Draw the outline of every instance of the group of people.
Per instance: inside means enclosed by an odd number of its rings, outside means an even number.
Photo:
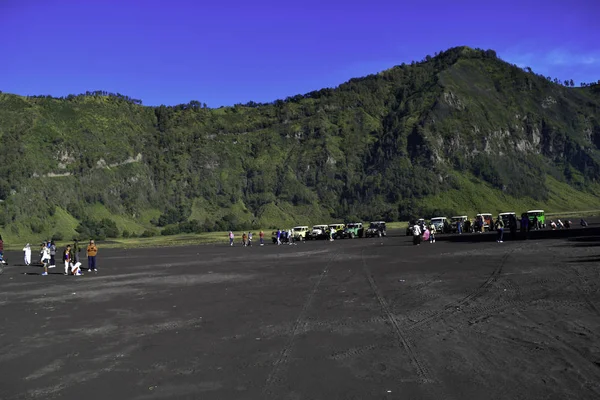
[[[434,224],[430,224],[428,225],[423,222],[422,223],[414,225],[412,229],[413,235],[413,245],[420,245],[422,240],[428,241],[430,244],[435,243],[436,228]]]
[[[252,245],[253,235],[252,231],[247,233],[245,231],[242,235],[242,245],[245,247],[251,247]],[[235,236],[233,232],[234,231],[229,231],[228,238],[229,236],[230,246],[234,246]],[[260,246],[264,246],[264,233],[261,229],[259,236]]]
[[[276,239],[276,243],[277,245],[281,245],[284,241],[288,243],[288,245],[295,245],[297,244],[295,240],[293,232],[291,229],[287,231],[285,230],[278,229],[275,234]]]
[[[74,275],[78,276],[82,275],[80,257],[81,248],[78,240],[76,239],[71,247],[70,243],[62,250],[62,260],[64,263],[64,275]],[[47,277],[49,269],[56,267],[56,258],[57,248],[54,241],[50,240],[43,242],[40,246],[40,263],[43,267],[45,271],[41,274]],[[96,258],[98,250],[94,240],[90,240],[86,250],[88,261],[88,272],[92,271],[97,272]],[[32,253],[31,246],[28,242],[23,249],[24,253],[24,263],[28,266],[32,264],[31,257]]]

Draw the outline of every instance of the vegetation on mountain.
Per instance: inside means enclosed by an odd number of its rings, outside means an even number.
[[[570,80],[563,85],[500,60],[493,51],[457,47],[415,63],[403,64],[377,74],[351,80],[335,88],[329,88],[264,104],[252,103],[212,109],[197,101],[175,106],[144,107],[140,101],[118,94],[94,92],[58,99],[47,96],[25,97],[0,93],[0,230],[8,240],[36,235],[73,237],[132,236],[275,227],[347,220],[394,220],[430,215],[545,207],[552,209],[587,209],[600,207],[600,85],[590,84],[575,88]]]

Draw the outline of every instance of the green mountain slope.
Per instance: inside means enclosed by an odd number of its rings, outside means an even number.
[[[210,230],[304,224],[352,219],[404,219],[412,216],[511,208],[545,207],[551,210],[589,209],[599,206],[600,150],[600,86],[580,88],[563,87],[497,59],[495,52],[459,47],[410,65],[401,65],[375,75],[354,79],[334,89],[325,89],[265,104],[252,103],[210,110],[197,102],[171,107],[145,107],[123,96],[96,92],[61,99],[0,94],[0,184],[0,230],[13,239],[32,235],[74,235],[79,222],[83,222],[83,235],[102,227],[124,234]]]

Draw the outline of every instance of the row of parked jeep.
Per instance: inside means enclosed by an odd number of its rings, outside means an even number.
[[[454,216],[450,218],[444,217],[435,217],[430,219],[428,226],[433,225],[437,233],[459,233],[459,223],[462,232],[477,232],[494,230],[495,221],[491,213],[479,213],[472,221],[467,215],[458,216]],[[530,210],[521,214],[521,218],[526,217],[532,223],[537,222],[539,228],[546,228],[545,214],[544,210]],[[511,219],[520,221],[515,212],[505,212],[497,214],[508,228]],[[412,235],[412,227],[415,225],[425,225],[425,219],[419,219],[410,221],[406,231],[406,235]]]
[[[368,228],[361,222],[357,222],[344,224],[342,223],[315,225],[311,228],[308,226],[297,226],[292,229],[293,239],[297,241],[327,239],[343,239],[347,238],[350,239],[367,237],[381,237],[387,235],[386,224],[384,221],[374,221],[369,224]],[[277,242],[277,231],[273,231],[272,236],[273,243]],[[285,241],[290,240],[285,235]]]

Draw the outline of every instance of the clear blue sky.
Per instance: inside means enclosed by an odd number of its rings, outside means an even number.
[[[600,0],[503,1],[439,0],[404,1],[394,0],[309,0],[292,2],[260,0],[247,1],[139,0],[0,0],[0,91],[25,95],[48,94],[59,96],[93,90],[117,92],[141,99],[147,105],[172,105],[197,100],[214,107],[249,101],[265,102],[326,87],[333,87],[353,77],[366,75],[458,45],[495,49],[503,59],[561,79],[574,79],[575,83],[600,80]]]

